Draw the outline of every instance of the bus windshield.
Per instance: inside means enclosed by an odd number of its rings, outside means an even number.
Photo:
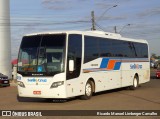
[[[52,35],[45,35],[27,36],[23,37],[19,53],[18,64],[18,72],[22,74],[24,73],[27,74],[36,73],[40,73],[44,75],[53,75],[59,73],[64,72],[65,47],[65,43],[66,35],[64,34],[56,34]]]

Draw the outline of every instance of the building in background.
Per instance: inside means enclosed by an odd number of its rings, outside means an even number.
[[[10,79],[12,75],[11,62],[11,40],[10,35],[11,37],[10,32],[10,5],[9,7],[10,0],[0,0],[0,73],[1,73],[8,76]]]

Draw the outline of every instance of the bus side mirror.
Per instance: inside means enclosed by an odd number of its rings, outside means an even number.
[[[69,71],[72,72],[74,71],[74,60],[69,60]]]

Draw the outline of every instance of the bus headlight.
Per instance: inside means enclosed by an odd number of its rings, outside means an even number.
[[[25,86],[23,82],[19,81],[17,82],[19,86],[25,88]]]
[[[52,84],[50,88],[58,88],[56,87],[60,86],[64,84],[64,81],[58,81],[60,82],[55,82]]]

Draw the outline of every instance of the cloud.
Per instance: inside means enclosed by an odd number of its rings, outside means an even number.
[[[66,10],[71,8],[74,6],[72,4],[73,0],[42,0],[42,5],[46,8],[52,10]]]
[[[86,2],[88,2],[88,0],[42,0],[42,5],[46,8],[52,10],[67,10],[73,8],[78,8],[76,7]]]
[[[116,4],[108,3],[97,2],[95,5],[97,6],[95,7],[102,9],[110,7]]]
[[[145,17],[149,16],[160,15],[160,7],[156,7],[158,8],[154,8],[146,10],[138,14],[138,17]]]
[[[129,17],[126,15],[123,15],[119,16],[105,16],[99,20],[102,20],[100,21],[105,20],[113,20],[117,21],[118,20],[125,20]],[[100,18],[97,17],[96,19],[98,20]]]
[[[120,0],[97,0],[95,3],[96,7],[102,9],[103,9],[116,5],[126,4],[132,0],[122,0],[124,1]]]

